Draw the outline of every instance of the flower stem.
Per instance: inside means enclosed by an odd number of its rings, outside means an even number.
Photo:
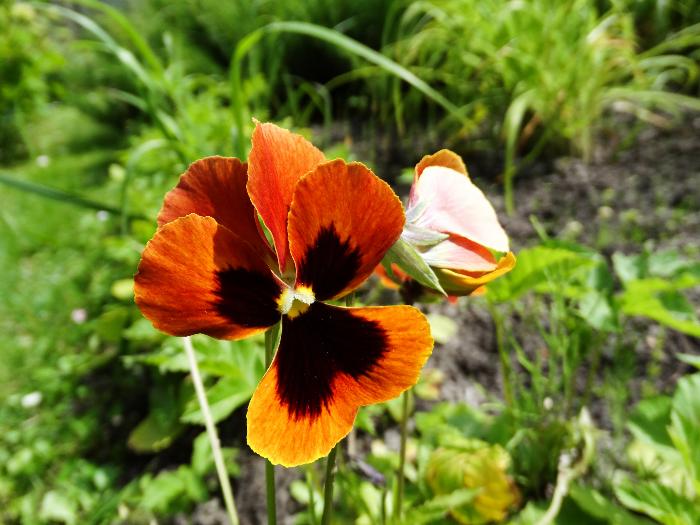
[[[327,457],[326,466],[324,493],[324,503],[321,524],[324,525],[329,525],[331,522],[333,507],[333,488],[335,473],[335,461],[338,445],[335,445]]]
[[[268,525],[276,525],[277,521],[276,504],[275,470],[273,465],[269,460],[265,460],[266,497],[267,507],[267,519]],[[274,355],[275,347],[277,346],[280,329],[280,323],[278,323],[265,332],[265,366],[267,370],[270,366]]]
[[[323,511],[321,519],[321,525],[328,525],[331,523],[333,508],[333,489],[335,474],[335,461],[340,442],[333,447],[328,456],[326,462],[326,468],[324,484],[324,502]],[[354,302],[354,293],[350,293],[345,298],[345,303],[347,307],[351,307]]]
[[[266,488],[267,514],[268,525],[276,525],[277,518],[276,511],[275,475],[274,465],[268,460],[266,460],[265,468]]]
[[[399,463],[397,474],[397,487],[395,495],[394,508],[394,516],[397,523],[402,519],[403,500],[405,481],[404,472],[406,455],[407,433],[408,435],[407,427],[409,403],[409,396],[411,391],[410,389],[403,392],[402,397],[402,406],[400,426],[400,440]]]
[[[315,465],[311,464],[306,466],[306,479],[308,491],[309,501],[309,514],[311,525],[316,525],[318,524],[315,507],[315,495],[314,470],[314,466]]]
[[[237,513],[232,489],[224,461],[219,438],[213,420],[199,370],[193,346],[190,337],[183,337],[183,343],[188,360],[191,375],[207,432],[225,504],[231,525],[238,525],[239,521]]]

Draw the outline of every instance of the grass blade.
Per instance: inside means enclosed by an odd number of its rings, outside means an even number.
[[[121,208],[98,202],[66,191],[35,183],[16,179],[0,173],[0,183],[17,189],[26,193],[31,193],[49,199],[84,208],[107,212],[118,215],[121,213]],[[148,217],[138,214],[128,216],[132,219],[143,219],[148,220]]]
[[[237,154],[241,155],[245,154],[245,138],[242,133],[246,113],[242,96],[241,71],[243,61],[246,55],[265,34],[276,33],[292,33],[306,35],[326,42],[353,55],[360,57],[377,66],[383,71],[404,81],[422,93],[430,100],[442,107],[452,116],[458,120],[464,120],[463,111],[430,85],[412,72],[379,52],[335,30],[307,22],[283,21],[269,24],[249,34],[239,42],[232,57],[230,75],[232,94],[232,107],[234,111],[238,129]]]

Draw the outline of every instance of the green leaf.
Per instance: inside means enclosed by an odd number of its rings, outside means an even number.
[[[155,344],[163,340],[165,336],[154,328],[151,322],[145,318],[140,318],[135,321],[126,329],[122,333],[123,337],[128,340],[137,343],[148,343]]]
[[[631,415],[628,424],[629,429],[635,438],[658,447],[658,446],[670,448],[673,446],[669,434],[668,436],[667,428],[670,423],[671,405],[671,398],[667,396],[658,396],[645,399],[638,403]]]
[[[178,468],[177,473],[182,482],[185,494],[194,502],[203,501],[208,497],[208,491],[201,477],[200,477],[190,468],[186,466],[182,466]]]
[[[250,384],[242,374],[239,378],[231,377],[226,377],[222,378],[212,387],[207,390],[206,394],[210,407],[213,420],[216,423],[228,417],[233,411],[247,402],[251,397],[258,383]],[[192,399],[187,403],[184,414],[180,417],[182,422],[193,424],[204,424],[204,419],[198,403],[196,399]]]
[[[463,438],[457,447],[440,447],[431,454],[425,469],[425,478],[428,485],[436,496],[447,495],[466,489],[474,491],[473,498],[462,504],[449,507],[450,513],[459,523],[470,524],[477,524],[503,521],[512,507],[516,505],[520,498],[519,490],[507,472],[510,465],[510,457],[505,449],[498,445],[491,445],[483,441]]]
[[[384,412],[385,408],[382,404],[377,404],[375,405],[369,405],[360,407],[355,422],[355,427],[364,431],[373,436],[377,435],[375,420],[379,418]]]
[[[678,491],[682,491],[689,486],[690,481],[681,455],[675,446],[669,433],[672,401],[669,396],[658,396],[642,400],[635,408],[628,423],[628,427],[635,439],[627,448],[627,455],[631,463],[640,477],[645,478],[651,476],[656,480]]]
[[[661,324],[695,337],[700,337],[700,323],[697,318],[693,307],[681,292],[675,290],[673,283],[657,278],[648,278],[639,280],[627,281],[625,290],[618,298],[621,312],[627,315],[645,317],[652,319]]]
[[[700,370],[700,355],[695,355],[679,353],[675,356],[680,360]]]
[[[200,368],[203,373],[221,377],[229,377],[257,385],[264,374],[264,345],[262,337],[254,337],[239,341],[222,341],[203,336],[195,336],[194,340]]]
[[[469,504],[473,501],[479,491],[478,489],[472,489],[462,488],[451,492],[448,494],[438,495],[410,511],[411,518],[411,522],[417,525],[423,525],[448,516],[454,510]]]
[[[633,510],[647,515],[664,525],[697,525],[700,521],[700,507],[694,502],[685,498],[664,485],[654,482],[633,482],[628,478],[621,477],[614,484],[614,490],[617,497],[625,506]]]
[[[570,496],[579,508],[591,516],[606,522],[612,525],[651,525],[650,521],[632,514],[625,510],[609,499],[605,498],[600,492],[577,483],[570,488]]]
[[[669,433],[675,446],[682,456],[687,470],[695,485],[695,490],[700,489],[700,374],[683,377],[679,380],[673,400]]]
[[[424,440],[436,444],[442,442],[448,435],[462,438],[481,437],[490,429],[492,422],[490,417],[473,407],[464,403],[438,403],[430,412],[419,411],[415,416],[416,425]]]
[[[421,256],[416,249],[403,239],[399,238],[386,254],[382,263],[388,271],[386,272],[391,272],[391,263],[396,264],[411,277],[423,285],[446,295],[436,275],[430,267]]]
[[[151,413],[147,418],[143,420],[131,433],[128,440],[129,447],[137,452],[148,453],[160,451],[170,446],[176,437],[180,434],[182,427],[174,422],[165,420]]]
[[[94,331],[105,341],[115,343],[121,339],[123,331],[128,322],[131,315],[131,309],[125,306],[121,307],[111,307],[100,315],[93,323]]]
[[[159,451],[169,447],[184,428],[179,421],[181,409],[180,392],[175,385],[157,386],[152,393],[150,403],[151,410],[146,418],[139,423],[132,431],[128,439],[128,446],[137,452],[144,453],[150,453]]]
[[[186,466],[181,466],[176,470],[161,472],[154,478],[145,477],[141,479],[141,486],[142,494],[139,505],[148,510],[158,513],[171,513],[175,510],[186,508],[187,502],[202,502],[208,497],[208,492],[201,478],[190,468]]]
[[[646,276],[647,272],[646,258],[641,255],[626,255],[616,251],[612,256],[613,267],[620,280],[624,283],[642,278]]]
[[[403,416],[403,395],[409,395],[408,404],[408,415],[412,414],[415,407],[415,398],[414,394],[410,389],[403,394],[385,402],[383,404],[392,418],[396,423],[400,422]]]
[[[432,336],[437,343],[444,344],[450,341],[456,334],[458,330],[457,324],[454,320],[447,316],[435,313],[432,313],[427,315],[431,330]]]
[[[78,511],[78,503],[64,494],[57,491],[52,490],[47,492],[42,499],[39,515],[41,519],[47,522],[58,522],[70,525],[77,523]]]
[[[197,339],[196,349],[200,368],[202,372],[221,377],[217,383],[207,391],[207,396],[215,423],[221,421],[230,415],[233,411],[247,402],[253,394],[264,373],[264,355],[259,340],[251,339],[235,342],[219,341],[203,337]],[[203,418],[197,400],[193,397],[187,404],[181,420],[187,423],[204,424]]]
[[[589,268],[596,263],[595,257],[589,253],[560,247],[537,246],[533,248],[525,249],[519,252],[517,266],[509,273],[489,284],[489,296],[498,302],[511,301],[530,291],[542,292],[546,293],[561,289],[559,283],[564,282],[569,282],[583,274],[578,273],[581,268]]]
[[[651,276],[670,278],[687,269],[692,269],[693,265],[690,261],[681,256],[679,252],[675,250],[667,250],[649,254],[647,261],[647,265],[648,271]]]
[[[579,311],[581,316],[589,325],[598,330],[614,331],[618,328],[617,319],[615,313],[608,296],[596,290],[591,289],[583,295],[579,302]]]
[[[358,492],[365,508],[377,522],[381,522],[382,498],[388,496],[388,493],[379,489],[371,483],[364,480],[360,485]]]
[[[532,89],[516,95],[507,108],[503,124],[503,131],[505,135],[506,142],[505,163],[504,177],[505,181],[505,204],[507,213],[511,215],[514,210],[514,201],[512,189],[513,185],[512,182],[516,172],[515,161],[518,139],[525,115],[528,109],[532,107],[534,99],[536,96],[536,91]]]

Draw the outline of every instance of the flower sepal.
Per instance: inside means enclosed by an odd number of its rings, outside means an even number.
[[[418,247],[429,247],[434,246],[449,238],[448,234],[425,228],[423,228],[407,222],[401,236],[404,240],[413,246]]]
[[[411,278],[427,288],[434,290],[445,296],[447,295],[441,284],[437,275],[424,259],[418,250],[409,242],[402,235],[388,251],[382,261],[382,265],[389,276],[395,275],[391,265],[394,263],[397,267]]]

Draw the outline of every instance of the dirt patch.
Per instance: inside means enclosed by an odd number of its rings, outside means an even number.
[[[504,225],[516,245],[526,246],[537,238],[529,217],[535,216],[552,236],[567,236],[590,246],[601,246],[604,251],[638,252],[641,244],[648,243],[649,248],[665,249],[672,248],[697,256],[700,250],[700,116],[686,119],[686,124],[671,131],[651,129],[644,132],[630,149],[621,152],[611,161],[595,164],[586,164],[579,159],[563,158],[553,162],[553,170],[533,171],[516,180],[517,211],[511,218],[502,213],[502,199],[494,198],[495,204],[500,210]],[[489,196],[500,194],[496,189]]]
[[[504,212],[500,186],[479,179],[489,173],[477,164],[474,178],[493,202],[516,250],[538,243],[538,236],[533,225],[533,217],[551,237],[572,240],[598,248],[606,257],[617,251],[629,254],[638,253],[645,247],[650,250],[675,249],[690,258],[697,258],[700,253],[700,116],[686,119],[686,124],[671,131],[650,129],[641,134],[633,146],[605,163],[587,164],[578,159],[562,158],[547,166],[543,164],[516,179],[516,212],[510,217]],[[483,398],[479,385],[489,393],[501,397],[501,383],[493,323],[489,314],[477,301],[465,300],[460,305],[429,305],[425,309],[450,316],[459,323],[459,332],[449,343],[437,347],[429,364],[440,368],[446,375],[441,395],[447,400],[473,402]],[[645,382],[652,381],[658,391],[671,392],[677,380],[690,369],[675,357],[678,352],[700,354],[700,340],[669,330],[665,330],[651,322],[640,319],[634,321],[636,363],[629,386],[630,402],[640,398]],[[611,420],[602,407],[592,407],[600,416],[598,423],[608,428]],[[532,335],[523,332],[523,347],[537,345]],[[614,358],[609,348],[603,354],[603,367],[610,364]],[[689,294],[697,305],[700,294],[696,289]]]

